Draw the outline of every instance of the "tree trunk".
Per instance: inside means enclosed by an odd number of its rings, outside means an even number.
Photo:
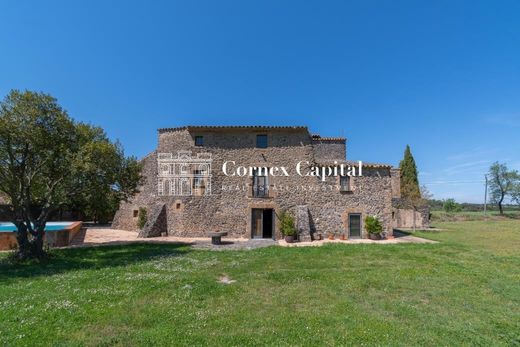
[[[44,232],[45,234],[44,228],[37,228],[40,230],[36,230],[37,235],[33,239],[31,243],[32,245],[32,256],[36,258],[42,258],[45,254],[44,249],[43,251]]]
[[[44,231],[44,227],[36,230],[36,235],[29,239],[29,235],[26,224],[22,224],[18,225],[16,234],[18,245],[17,257],[19,260],[36,259],[42,259],[46,254],[43,248]]]
[[[503,215],[503,210],[502,203],[504,199],[504,194],[502,194],[501,198],[498,203],[500,214],[501,215]]]
[[[25,259],[29,258],[30,250],[30,246],[29,242],[27,229],[24,223],[17,225],[17,227],[16,236],[18,244],[18,248],[17,257],[20,259]]]

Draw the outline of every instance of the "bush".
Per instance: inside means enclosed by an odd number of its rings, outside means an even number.
[[[365,228],[369,234],[378,234],[382,232],[383,231],[383,227],[381,223],[377,217],[373,216],[367,216],[365,219]]]
[[[453,212],[460,212],[462,209],[460,204],[456,203],[454,199],[446,199],[443,203],[443,210],[448,213]]]
[[[284,211],[280,214],[279,220],[280,218],[280,229],[281,233],[285,236],[296,236],[297,232],[295,226],[294,218],[293,218],[288,212]]]
[[[146,208],[142,207],[140,207],[138,212],[138,216],[137,225],[139,229],[143,229],[147,221],[147,212]]]

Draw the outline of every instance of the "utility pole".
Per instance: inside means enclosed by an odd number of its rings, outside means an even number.
[[[484,217],[487,218],[487,194],[488,180],[487,173],[485,176],[485,192],[484,209]]]

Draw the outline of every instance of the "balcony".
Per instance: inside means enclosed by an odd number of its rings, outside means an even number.
[[[269,186],[267,185],[253,185],[252,189],[252,194],[254,198],[265,198],[269,197]]]

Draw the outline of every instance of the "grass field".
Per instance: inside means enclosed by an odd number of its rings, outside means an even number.
[[[250,251],[204,251],[169,245],[138,245],[61,250],[55,251],[53,259],[43,265],[12,266],[4,262],[0,264],[0,344],[11,345],[238,345],[418,345],[466,345],[503,346],[520,345],[520,220],[448,223],[437,225],[446,231],[417,233],[421,236],[441,241],[437,244],[357,245],[334,245],[304,248],[267,248]],[[218,277],[224,274],[237,281],[228,285],[217,282]]]
[[[483,211],[470,211],[452,212],[448,213],[443,211],[431,211],[431,218],[433,222],[467,221],[499,220],[516,219],[520,219],[520,211],[516,210],[506,210],[502,216],[498,211],[488,211],[485,215]]]

